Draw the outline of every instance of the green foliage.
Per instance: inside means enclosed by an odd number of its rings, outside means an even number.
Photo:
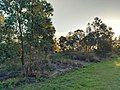
[[[106,57],[106,54],[112,52],[113,42],[112,37],[113,39],[114,32],[112,32],[112,28],[107,27],[107,25],[106,25],[101,21],[102,20],[96,17],[94,20],[94,22],[92,24],[93,28],[94,26],[96,40],[97,42],[96,41],[97,49],[98,50],[96,50],[98,54],[103,55],[101,56]]]
[[[0,61],[3,62],[6,60],[11,60],[15,59],[18,60],[22,59],[21,60],[22,67],[24,67],[26,62],[25,61],[32,63],[31,61],[38,60],[36,57],[40,57],[40,56],[45,59],[47,58],[43,57],[42,57],[41,53],[46,55],[50,53],[52,51],[53,43],[53,39],[55,31],[55,29],[52,23],[51,18],[53,11],[51,4],[44,0],[18,0],[20,1],[12,0],[1,0],[0,3],[0,10],[3,14],[3,16],[5,16],[4,24],[0,25]],[[38,59],[40,60],[40,58]]]
[[[0,88],[1,90],[3,89],[7,90],[5,89],[9,90],[13,90],[12,89],[21,85],[24,85],[25,81],[25,78],[19,78],[21,77],[17,78],[14,78],[8,79],[4,81],[0,81]]]
[[[71,60],[85,61],[88,62],[99,62],[100,60],[100,59],[96,54],[91,52],[92,53],[80,52],[82,51],[77,52],[79,51],[75,51],[73,52],[69,52],[64,55],[67,55],[65,56],[69,58],[66,60],[66,61],[70,59]]]
[[[113,47],[113,52],[116,54],[120,55],[120,35],[117,39],[117,36],[114,40]]]
[[[16,41],[15,33],[16,33],[10,26],[9,28],[6,24],[1,26],[0,27],[0,61],[2,64],[5,60],[9,60],[16,59],[19,57],[19,45]]]
[[[60,51],[60,53],[56,53],[52,55],[52,60],[57,61],[61,61],[62,59],[62,61],[70,59],[69,58],[69,57],[67,53],[70,53],[68,52],[61,53]]]
[[[48,78],[43,77],[39,77],[36,79],[40,82],[43,82],[47,80]]]
[[[102,22],[102,20],[97,17],[93,19],[95,20],[90,24],[89,22],[88,25],[88,26],[86,30],[86,36],[85,33],[83,30],[79,30],[79,29],[73,32],[74,33],[70,32],[69,32],[68,36],[64,37],[62,35],[59,39],[59,43],[62,50],[63,51],[76,51],[87,52],[85,53],[91,52],[89,53],[93,52],[97,54],[102,57],[106,57],[108,53],[112,53],[113,48],[113,44],[114,40],[113,41],[114,31],[113,33],[112,28],[108,27],[107,25]]]

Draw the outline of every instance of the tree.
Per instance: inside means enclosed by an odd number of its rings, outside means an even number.
[[[59,41],[60,47],[63,52],[66,51],[66,41],[67,41],[66,37],[62,36],[59,38]]]
[[[114,39],[113,46],[113,53],[120,55],[120,35],[119,37],[115,37]]]
[[[23,29],[24,25],[24,21],[23,12],[24,14],[23,9],[25,8],[25,4],[22,3],[25,1],[25,3],[28,1],[22,0],[1,0],[0,5],[1,9],[5,16],[6,14],[7,16],[5,22],[7,27],[8,25],[8,28],[13,28],[11,29],[16,30],[17,33],[13,33],[16,35],[17,35],[17,36],[19,40],[19,42],[21,46],[20,50],[21,54],[21,61],[22,67],[23,67],[25,63],[24,60],[24,49],[23,34],[24,30]]]
[[[55,29],[52,23],[51,18],[53,10],[53,9],[50,3],[48,3],[45,1],[39,1],[35,0],[31,2],[31,5],[30,3],[28,8],[27,6],[27,12],[25,14],[26,18],[25,16],[27,23],[26,21],[26,25],[27,29],[25,34],[24,35],[26,42],[26,44],[29,49],[29,51],[27,50],[26,52],[28,53],[30,62],[32,65],[33,61],[37,61],[36,60],[41,62],[42,64],[42,60],[44,60],[48,59],[49,54],[52,52],[53,52],[53,47],[54,43],[53,39],[55,31]],[[35,53],[34,55],[35,52],[38,56],[35,57]],[[29,16],[29,20],[28,18]]]
[[[86,47],[86,52],[90,52],[94,50],[96,47],[97,41],[96,32],[90,32],[83,38],[82,42],[83,41]]]
[[[79,30],[74,31],[74,36],[73,34],[75,41],[74,46],[75,44],[75,50],[76,50],[79,51],[77,50],[81,51],[83,47],[83,45],[82,41],[85,36],[85,32],[83,30],[77,29]]]
[[[102,19],[100,19],[97,17],[96,17],[91,25],[91,28],[93,28],[94,34],[92,34],[94,37],[90,39],[90,42],[93,42],[97,49],[96,48],[97,53],[103,56],[104,56],[108,55],[106,54],[112,52],[112,46],[113,42],[112,37],[113,39],[114,32],[112,32],[112,28],[109,27],[100,20]]]
[[[48,2],[44,0],[1,0],[0,3],[0,7],[2,12],[6,15],[5,22],[8,27],[15,31],[13,36],[15,36],[17,38],[18,42],[20,45],[20,55],[22,67],[24,67],[25,63],[25,56],[26,52],[25,50],[30,53],[29,54],[30,59],[31,61],[33,56],[32,55],[32,49],[33,47],[35,51],[41,51],[47,53],[51,50],[52,52],[53,39],[55,31],[55,29],[53,25],[52,26],[51,18],[53,10],[53,9],[50,3],[46,3]],[[27,51],[26,47],[27,48],[29,49]],[[27,45],[27,47],[25,46]]]
[[[54,42],[53,49],[55,53],[60,52],[59,42],[58,41],[56,37],[54,40]]]
[[[0,62],[3,63],[6,61],[10,60],[14,60],[19,58],[19,50],[18,52],[19,48],[19,45],[16,39],[15,33],[17,32],[8,25],[7,26],[5,22],[4,24],[0,26]]]

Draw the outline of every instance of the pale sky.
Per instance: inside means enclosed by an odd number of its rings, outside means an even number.
[[[78,29],[84,29],[84,31],[86,27],[88,22],[92,22],[95,16],[101,18],[104,23],[109,26],[113,28],[113,29],[116,34],[116,35],[120,35],[120,0],[46,0],[51,3],[54,9],[53,23],[56,29],[56,36],[58,37],[63,35],[65,36],[68,32],[77,30]]]

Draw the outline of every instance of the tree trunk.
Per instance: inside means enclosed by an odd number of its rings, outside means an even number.
[[[21,61],[23,73],[23,76],[25,76],[25,69],[24,64],[25,66],[24,59],[24,45],[23,40],[24,42],[23,38],[23,34],[21,24],[20,16],[18,16],[18,20],[19,28],[20,35],[20,39],[21,43],[20,41],[21,49]]]

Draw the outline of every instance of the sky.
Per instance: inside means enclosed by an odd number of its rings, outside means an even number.
[[[54,34],[58,37],[63,36],[61,35],[65,36],[68,32],[72,31],[72,32],[78,29],[82,29],[85,30],[87,26],[87,23],[92,22],[95,17],[97,17],[101,18],[104,23],[109,26],[113,28],[113,30],[117,36],[120,35],[120,0],[46,0],[51,3],[54,9],[53,15],[54,13],[54,15],[52,20],[54,25],[56,29],[56,34]]]

